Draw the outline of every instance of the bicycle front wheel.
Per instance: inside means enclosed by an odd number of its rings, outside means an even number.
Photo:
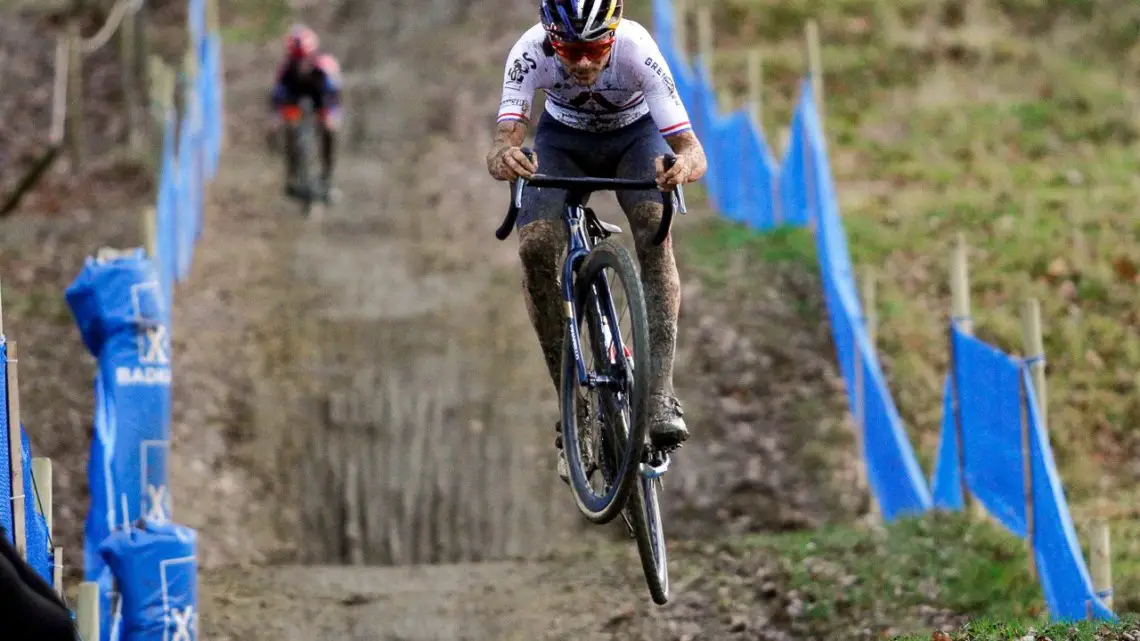
[[[562,376],[562,419],[563,441],[573,490],[578,508],[587,519],[598,524],[607,523],[620,514],[638,477],[638,470],[644,452],[647,423],[649,368],[648,323],[640,275],[628,250],[615,241],[607,239],[598,243],[582,262],[574,285],[577,328],[581,337],[581,357],[591,383],[580,384],[577,367],[578,357],[568,328],[564,346]]]
[[[629,500],[629,514],[645,578],[653,601],[659,605],[666,604],[669,596],[669,585],[666,546],[661,513],[659,491],[661,487],[660,479],[639,473],[636,487]]]

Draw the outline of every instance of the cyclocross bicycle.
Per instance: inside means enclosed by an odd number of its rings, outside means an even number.
[[[648,391],[650,358],[647,314],[639,271],[629,251],[610,235],[621,233],[620,227],[602,221],[586,204],[592,192],[657,189],[656,181],[587,177],[557,177],[538,174],[531,178],[515,180],[509,212],[495,236],[505,241],[515,224],[525,186],[566,189],[562,218],[567,228],[568,246],[562,268],[562,289],[566,312],[561,379],[561,437],[569,469],[570,482],[578,509],[591,522],[604,525],[621,514],[636,544],[653,602],[663,605],[668,599],[668,568],[658,492],[670,462],[669,451],[654,446],[647,438]],[[679,187],[664,196],[663,218],[652,242],[658,246],[668,237],[674,212],[685,213],[683,193]],[[610,291],[613,278],[625,293],[626,310],[619,310]],[[622,319],[628,315],[631,337],[622,333]],[[677,161],[671,153],[664,158],[667,169]],[[588,355],[583,355],[583,344],[590,346]],[[530,149],[523,149],[528,157],[534,158]]]
[[[301,202],[303,215],[307,217],[311,215],[315,202],[326,203],[327,194],[323,193],[321,184],[316,174],[312,169],[314,151],[315,145],[313,140],[315,136],[314,112],[310,98],[304,97],[301,101],[302,117],[297,126],[295,152],[298,156],[296,181],[297,189],[291,196]]]

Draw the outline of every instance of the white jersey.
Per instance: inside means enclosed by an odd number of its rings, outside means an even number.
[[[617,27],[610,59],[594,84],[588,87],[578,84],[555,57],[544,52],[545,31],[540,23],[529,29],[512,48],[506,66],[498,122],[513,121],[529,122],[535,90],[541,89],[546,93],[545,110],[559,122],[573,128],[591,132],[606,132],[626,127],[649,112],[663,136],[671,136],[691,129],[688,114],[678,94],[669,69],[655,41],[643,26],[624,18]]]

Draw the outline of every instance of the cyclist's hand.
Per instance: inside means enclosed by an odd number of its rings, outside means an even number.
[[[510,181],[520,177],[529,179],[534,176],[537,171],[537,154],[534,154],[533,160],[529,158],[522,152],[521,147],[508,147],[500,153],[498,159],[496,177],[502,180]]]
[[[687,182],[691,171],[691,167],[687,156],[679,153],[676,157],[676,161],[672,168],[666,170],[664,166],[664,156],[658,156],[655,160],[656,171],[657,173],[656,180],[658,187],[661,191],[668,191]]]

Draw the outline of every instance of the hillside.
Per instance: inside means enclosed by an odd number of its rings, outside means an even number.
[[[202,634],[212,639],[603,639],[835,639],[922,635],[987,618],[997,639],[1038,622],[1043,598],[1026,569],[1023,544],[995,527],[941,514],[875,529],[862,522],[868,502],[855,485],[855,454],[808,233],[801,230],[761,236],[717,220],[695,188],[676,233],[684,296],[679,332],[677,385],[695,433],[666,478],[666,506],[674,600],[662,609],[649,604],[631,543],[617,533],[579,525],[569,495],[554,476],[553,405],[519,292],[515,239],[499,244],[491,235],[505,207],[505,188],[486,177],[483,161],[506,50],[535,14],[531,2],[493,2],[494,13],[457,0],[415,2],[234,0],[223,3],[229,135],[193,274],[176,298],[178,368],[172,477],[177,519],[200,530]],[[726,0],[715,5],[718,82],[740,101],[748,47],[763,49],[766,73],[764,122],[776,141],[787,124],[803,66],[802,23],[813,16],[821,26],[830,150],[853,258],[879,277],[880,344],[891,387],[927,471],[937,438],[949,291],[945,265],[955,230],[969,238],[978,334],[1014,352],[1019,348],[1018,301],[1027,294],[1041,297],[1046,318],[1054,444],[1069,493],[1083,511],[1101,487],[1116,488],[1115,513],[1132,516],[1124,490],[1135,486],[1140,342],[1132,298],[1140,252],[1128,214],[1134,174],[1137,49],[1132,42],[1140,9],[1125,2],[919,2]],[[38,450],[65,460],[57,513],[64,544],[78,553],[90,388],[74,328],[59,301],[79,262],[100,243],[133,243],[136,206],[120,186],[95,174],[83,183],[92,202],[114,189],[113,212],[38,199],[2,227],[7,330],[39,344],[29,359],[29,417],[67,431],[29,430]],[[264,150],[259,129],[279,32],[292,17],[311,21],[347,70],[347,132],[340,169],[346,198],[317,225],[302,225],[278,196],[280,160]],[[1117,612],[1140,612],[1136,527],[1125,517],[1115,523]],[[376,399],[381,413],[355,425],[338,424],[329,408],[338,393]],[[605,219],[626,226],[607,196],[594,203]],[[650,26],[645,6],[631,2],[633,17]]]
[[[1140,7],[1130,2],[870,2],[866,1],[757,3],[733,0],[715,6],[715,78],[734,100],[744,100],[748,49],[758,46],[764,58],[764,122],[771,141],[781,140],[805,65],[804,22],[811,16],[818,21],[822,43],[826,121],[832,164],[853,260],[861,273],[873,272],[878,283],[879,343],[893,394],[928,474],[941,420],[940,397],[948,352],[945,326],[949,315],[949,255],[956,231],[968,240],[973,315],[978,336],[1014,353],[1023,353],[1020,320],[1022,300],[1035,296],[1041,301],[1045,325],[1050,433],[1070,500],[1078,516],[1089,511],[1097,497],[1113,497],[1112,515],[1134,517],[1140,435],[1134,427],[1140,417],[1140,322],[1135,303],[1140,246],[1134,214],[1138,171],[1136,106],[1140,103],[1140,50],[1135,39]]]

